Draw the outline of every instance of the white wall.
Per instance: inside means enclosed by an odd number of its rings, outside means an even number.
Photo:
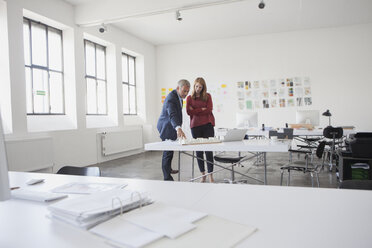
[[[372,131],[372,116],[370,112],[372,104],[372,24],[343,27],[259,35],[174,45],[161,46],[157,48],[157,79],[159,100],[162,87],[175,87],[176,82],[181,78],[185,78],[192,82],[196,77],[201,76],[205,78],[209,88],[217,87],[223,83],[227,83],[228,96],[221,95],[219,99],[214,100],[214,113],[216,117],[216,127],[233,127],[235,123],[235,113],[238,109],[236,81],[275,79],[298,76],[310,76],[312,92],[313,105],[304,109],[318,109],[321,113],[328,108],[332,114],[332,125],[355,125],[358,129]],[[296,107],[279,109],[259,109],[259,123],[265,123],[266,126],[283,127],[285,123],[294,123]],[[216,104],[223,102],[223,112],[216,113]],[[320,116],[321,126],[327,126],[328,118]],[[158,104],[158,113],[162,105]]]
[[[10,91],[9,65],[9,49],[7,36],[8,34],[7,21],[6,2],[0,0],[0,28],[2,35],[0,35],[0,79],[1,77],[0,84],[0,89],[2,89],[0,92],[0,106],[1,118],[3,121],[3,128],[5,133],[11,133],[12,131],[11,105],[11,101],[10,94],[8,94]]]
[[[98,28],[83,29],[75,26],[74,21],[74,7],[61,0],[7,0],[9,56],[9,68],[8,73],[10,77],[11,107],[12,113],[9,118],[13,118],[6,123],[13,123],[12,128],[13,132],[6,135],[6,139],[18,139],[42,136],[49,136],[53,138],[53,151],[55,163],[55,170],[64,165],[72,165],[81,166],[95,163],[140,151],[135,151],[125,154],[121,154],[106,158],[102,158],[100,152],[97,148],[100,141],[96,139],[98,132],[131,128],[127,125],[143,125],[150,130],[145,140],[150,140],[153,133],[152,123],[156,122],[156,114],[148,110],[153,103],[155,97],[148,92],[155,92],[155,47],[150,44],[121,31],[109,25],[109,31],[103,34],[98,32]],[[58,22],[66,27],[67,37],[73,42],[66,48],[68,53],[65,57],[73,68],[69,68],[68,87],[73,89],[69,96],[74,104],[74,110],[70,111],[71,117],[69,127],[64,130],[60,126],[58,131],[41,131],[32,126],[32,120],[26,116],[24,59],[23,50],[23,17],[24,9]],[[107,77],[110,82],[112,91],[110,97],[114,105],[110,113],[113,117],[113,125],[106,126],[98,125],[94,128],[87,128],[87,121],[85,113],[85,99],[86,85],[84,75],[85,68],[83,39],[86,34],[109,43],[108,71],[112,73]],[[137,81],[139,90],[139,117],[124,117],[122,107],[123,98],[121,90],[122,81],[121,70],[121,54],[123,48],[140,57],[140,70],[144,75]]]

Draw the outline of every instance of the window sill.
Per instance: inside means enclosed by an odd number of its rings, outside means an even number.
[[[124,124],[125,126],[130,125],[143,125],[145,123],[143,119],[144,118],[142,118],[138,115],[123,115],[124,120]]]
[[[62,130],[68,130],[75,129],[77,128],[76,121],[72,120],[73,119],[66,115],[28,115],[27,118],[27,123],[28,131],[31,132],[53,131]]]
[[[113,127],[118,126],[118,122],[112,119],[111,117],[104,115],[98,116],[100,115],[87,115],[86,118],[86,127],[89,128],[96,128],[109,127]]]

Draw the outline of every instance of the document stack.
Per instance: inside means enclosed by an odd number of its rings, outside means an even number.
[[[69,223],[80,228],[86,229],[90,228],[119,214],[152,203],[145,192],[141,192],[124,189],[112,189],[114,190],[105,191],[79,197],[62,201],[49,206],[50,216],[53,220],[58,220]]]
[[[186,248],[198,246],[199,247],[233,247],[255,232],[257,228],[253,228],[201,212],[167,205],[162,203],[155,203],[148,206],[136,209],[127,213],[118,216],[96,226],[88,231],[103,238],[105,242],[115,247],[125,248],[129,247],[134,248],[139,248],[143,247],[150,248]]]
[[[152,205],[137,209],[112,219],[93,228],[89,231],[106,239],[107,242],[115,246],[142,247],[164,237],[171,239],[175,239],[184,234],[198,227],[193,223],[207,216],[205,213],[168,206],[160,203],[154,203]]]

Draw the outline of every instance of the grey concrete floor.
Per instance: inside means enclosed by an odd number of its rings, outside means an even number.
[[[101,170],[102,176],[111,177],[134,178],[156,180],[163,180],[161,165],[162,152],[145,152],[143,153],[121,158],[98,164],[91,166],[99,166]],[[280,167],[284,165],[288,164],[288,154],[284,153],[267,153],[267,180],[269,185],[280,185]],[[243,167],[235,167],[235,171],[245,174],[262,181],[264,177],[264,165],[257,163],[257,159],[253,158],[243,163]],[[329,172],[327,165],[319,174],[320,187],[325,188],[337,188],[338,184],[335,172]],[[293,171],[291,174],[290,186],[296,186],[311,187],[311,178],[309,173],[305,173]],[[188,156],[181,154],[181,181],[189,181],[192,177],[192,158]],[[225,170],[214,174],[215,183],[223,183],[225,179],[231,179],[231,172]],[[235,180],[246,179],[248,184],[263,184],[253,179],[246,178],[236,174]],[[178,152],[175,152],[172,163],[172,168],[177,170],[178,164]],[[294,156],[293,162],[297,165],[303,165],[304,157]],[[195,177],[201,175],[198,168],[196,160],[194,167],[195,173]],[[287,174],[285,171],[282,185],[286,185]],[[316,165],[322,161],[315,160]],[[174,179],[177,180],[177,175],[173,175]],[[215,171],[219,168],[216,166]]]

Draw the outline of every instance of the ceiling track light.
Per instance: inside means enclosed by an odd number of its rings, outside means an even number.
[[[178,21],[182,21],[183,19],[181,16],[180,12],[178,9],[176,12],[176,20]]]
[[[260,9],[264,9],[265,7],[265,5],[264,0],[261,0],[261,1],[258,6]]]
[[[103,22],[99,28],[99,32],[102,33],[106,32],[107,31],[107,27]]]
[[[203,3],[199,3],[182,6],[177,7],[173,8],[174,7],[157,10],[147,12],[137,13],[130,14],[108,19],[96,21],[77,23],[78,26],[83,27],[87,27],[100,25],[104,20],[105,25],[106,24],[110,24],[114,23],[121,22],[128,19],[146,17],[163,14],[176,12],[177,16],[177,12],[181,11],[208,7],[234,3],[247,1],[249,0],[216,0],[214,1],[210,1]]]

